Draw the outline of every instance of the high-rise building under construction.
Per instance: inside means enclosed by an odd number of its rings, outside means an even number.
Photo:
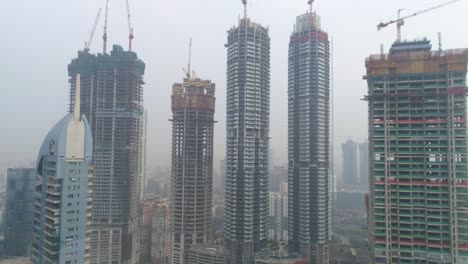
[[[213,162],[213,139],[215,103],[215,84],[208,80],[204,80],[188,75],[182,84],[178,83],[173,85],[172,96],[172,169],[172,219],[173,223],[172,230],[173,243],[172,252],[172,264],[188,264],[188,250],[190,245],[205,244],[211,239],[212,231]]]
[[[270,45],[269,30],[259,24],[252,22],[245,13],[244,18],[239,20],[239,25],[228,30],[227,55],[227,114],[226,127],[227,131],[226,156],[226,183],[225,202],[226,206],[225,219],[225,231],[227,263],[232,264],[254,264],[254,253],[259,250],[268,238],[269,202],[268,184],[269,162],[270,95]]]
[[[467,114],[467,75],[468,49],[432,51],[430,41],[425,40],[406,42],[396,41],[387,54],[372,55],[366,59],[368,90],[369,115],[370,187],[370,232],[372,263],[468,263],[468,211]]]
[[[127,263],[134,264],[139,262],[139,238],[138,213],[142,175],[144,171],[142,159],[144,148],[143,136],[144,120],[143,95],[143,77],[145,65],[137,56],[136,52],[124,51],[119,45],[114,45],[110,53],[94,55],[87,51],[79,52],[78,57],[71,62],[68,67],[70,79],[70,98],[73,103],[75,94],[76,74],[81,74],[81,113],[85,115],[89,122],[93,135],[93,154],[94,173],[91,234],[90,263]]]
[[[288,97],[289,173],[288,187],[289,201],[289,230],[288,234],[290,251],[299,253],[302,257],[309,259],[309,263],[329,263],[330,218],[331,208],[330,191],[331,187],[330,164],[330,55],[328,34],[321,29],[320,18],[316,13],[311,11],[297,17],[296,24],[289,43],[289,68]]]

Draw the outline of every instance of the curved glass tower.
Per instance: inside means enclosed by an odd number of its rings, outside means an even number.
[[[91,180],[93,170],[92,165],[92,136],[90,127],[85,117],[80,115],[80,99],[75,101],[75,110],[67,115],[53,127],[44,140],[38,156],[37,169],[37,183],[35,191],[34,216],[32,250],[31,262],[35,264],[50,263],[88,263],[89,245],[87,236],[91,210]],[[76,94],[80,94],[79,76],[77,76]]]

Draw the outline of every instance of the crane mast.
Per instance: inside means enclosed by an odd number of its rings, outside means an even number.
[[[89,38],[87,42],[85,42],[85,51],[89,51],[91,43],[93,39],[94,34],[99,20],[102,8],[100,8],[94,22]]]
[[[401,29],[404,24],[405,24],[405,20],[416,16],[422,14],[432,11],[451,4],[461,1],[462,0],[453,0],[446,2],[430,8],[426,9],[401,17],[401,13],[404,9],[399,9],[398,12],[398,16],[396,20],[392,20],[388,22],[384,23],[380,23],[377,27],[379,31],[383,28],[395,23],[397,24],[397,42],[401,42]]]
[[[131,18],[130,11],[129,0],[126,1],[127,13],[128,22],[129,36],[129,51],[132,51],[132,41],[134,38],[133,29],[131,23]]]
[[[104,27],[103,40],[103,54],[106,54],[107,44],[107,33],[108,15],[108,8],[109,0],[106,0],[105,15]]]

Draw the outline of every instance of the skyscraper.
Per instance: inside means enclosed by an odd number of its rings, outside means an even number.
[[[75,74],[80,73],[82,78],[81,111],[88,119],[94,137],[94,157],[93,162],[95,167],[93,193],[91,249],[91,263],[123,263],[134,264],[139,261],[139,241],[138,218],[141,182],[144,171],[142,159],[144,148],[143,132],[144,126],[143,87],[143,77],[145,65],[137,56],[136,52],[124,51],[119,45],[114,45],[110,53],[94,55],[86,51],[78,53],[78,57],[71,62],[68,67],[70,79],[70,93],[71,101],[75,99],[74,88],[76,83]]]
[[[32,168],[13,168],[7,169],[6,178],[6,189],[4,221],[4,235],[5,255],[10,256],[29,256],[33,229],[32,229],[34,209],[34,193],[36,181],[36,169]]]
[[[367,143],[360,143],[359,146],[359,179],[360,177],[359,183],[360,189],[363,191],[368,192],[369,188],[369,144]]]
[[[316,13],[311,11],[297,17],[296,24],[289,43],[289,77],[288,94],[289,168],[289,251],[297,252],[311,263],[329,263],[329,249],[331,209],[330,189],[331,185],[330,166],[330,56],[328,34],[321,29],[320,18]]]
[[[268,239],[268,221],[269,217],[268,202],[268,192],[270,108],[270,41],[268,29],[250,20],[245,13],[244,18],[239,20],[239,25],[228,30],[227,55],[227,142],[226,146],[227,172],[225,201],[226,205],[225,229],[227,264],[252,264],[254,260],[254,253],[262,247],[262,243]]]
[[[92,135],[90,127],[84,115],[80,116],[80,100],[78,96],[74,103],[74,111],[68,114],[53,127],[44,140],[39,153],[37,164],[37,184],[35,188],[34,218],[32,248],[32,263],[36,264],[51,263],[87,263],[89,259],[89,248],[88,235],[89,219],[91,211],[91,180],[93,170],[92,165]],[[75,78],[76,82],[74,94],[80,95],[80,79],[79,75]]]
[[[467,134],[467,75],[468,49],[431,51],[431,42],[425,39],[420,41],[402,42],[398,41],[393,44],[389,54],[372,55],[366,59],[369,109],[369,147],[371,188],[370,193],[370,222],[372,263],[468,263],[468,174],[467,151],[468,147]]]
[[[349,139],[346,143],[342,144],[343,163],[342,172],[342,177],[343,187],[348,188],[352,187],[356,187],[359,181],[358,176],[358,147],[357,143]]]
[[[206,243],[211,239],[212,231],[213,162],[213,140],[215,101],[215,84],[208,80],[203,80],[187,74],[183,84],[177,83],[173,85],[172,96],[172,110],[173,114],[172,123],[172,201],[173,208],[172,213],[173,225],[172,229],[173,245],[173,256],[172,260],[174,264],[187,264],[188,250],[190,245],[202,244]]]

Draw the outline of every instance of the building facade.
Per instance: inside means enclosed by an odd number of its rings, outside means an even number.
[[[135,52],[124,51],[120,46],[114,45],[110,54],[100,54],[96,55],[80,51],[77,58],[72,60],[68,67],[69,76],[71,101],[75,99],[74,88],[76,84],[75,74],[80,73],[82,80],[81,105],[81,113],[87,117],[93,133],[94,143],[94,176],[91,237],[91,263],[111,263],[134,264],[139,262],[139,209],[141,181],[144,177],[144,138],[143,77],[145,65],[137,56]]]
[[[172,250],[172,222],[171,207],[168,202],[163,202],[156,207],[152,218],[151,246],[151,256],[152,264],[171,264]]]
[[[348,140],[346,143],[342,144],[342,155],[343,159],[342,176],[342,180],[343,186],[341,187],[348,188],[354,188],[358,185],[359,181],[358,172],[358,144],[352,140]]]
[[[227,55],[227,118],[226,127],[227,131],[226,156],[227,163],[225,200],[226,204],[225,231],[227,263],[232,264],[254,264],[254,253],[260,249],[268,238],[268,217],[269,143],[270,115],[270,45],[269,30],[259,24],[252,22],[248,17],[239,20],[239,25],[228,30]]]
[[[274,193],[270,192],[269,197],[269,210],[270,222],[269,237],[271,240],[282,241],[288,241],[288,196],[286,192],[286,194]]]
[[[171,242],[171,212],[169,203],[158,199],[149,199],[144,201],[143,201],[140,207],[141,213],[140,221],[141,219],[140,257],[140,264],[170,264],[172,243]]]
[[[289,147],[289,235],[289,250],[309,259],[311,263],[329,263],[329,249],[331,208],[330,146],[330,53],[328,34],[321,29],[320,18],[316,13],[309,12],[298,17],[289,44],[288,123]]]
[[[44,140],[40,150],[37,162],[37,178],[35,190],[34,213],[32,248],[32,255],[31,262],[35,264],[58,263],[62,264],[73,263],[89,263],[89,230],[92,192],[91,190],[93,169],[92,164],[92,136],[91,129],[85,116],[80,114],[80,99],[74,102],[74,111],[66,116],[53,127]],[[75,94],[80,95],[79,74],[76,78]]]
[[[369,147],[371,188],[370,193],[370,236],[372,260],[375,263],[468,263],[468,213],[467,112],[467,75],[468,49],[431,51],[431,43],[427,40],[407,42],[394,42],[389,54],[372,55],[366,59],[369,109]]]
[[[174,264],[187,264],[188,249],[189,245],[205,244],[211,239],[212,233],[213,157],[213,140],[215,101],[215,84],[210,81],[188,76],[182,84],[174,84],[172,92],[172,109],[173,115],[172,124],[172,205],[173,235],[172,260]]]
[[[8,168],[6,175],[6,191],[4,217],[4,221],[3,225],[4,229],[4,235],[5,255],[10,256],[29,256],[32,236],[32,229],[34,209],[34,193],[36,181],[36,168]]]

